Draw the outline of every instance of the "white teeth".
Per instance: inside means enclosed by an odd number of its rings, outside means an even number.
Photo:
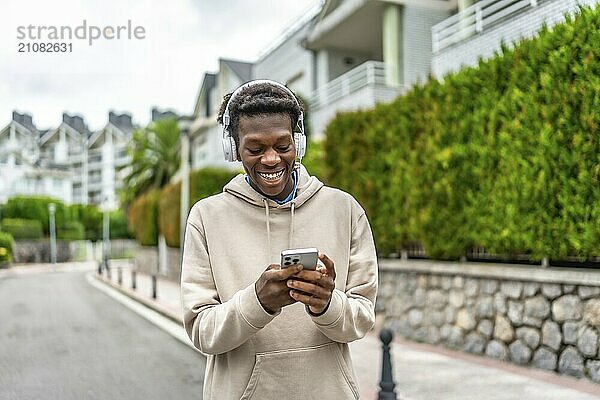
[[[272,174],[264,173],[259,173],[259,175],[263,178],[267,180],[276,180],[280,178],[283,175],[284,171],[285,170],[281,170],[281,171]]]

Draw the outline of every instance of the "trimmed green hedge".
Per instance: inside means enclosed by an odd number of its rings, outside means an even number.
[[[85,239],[85,229],[83,224],[77,221],[67,221],[65,225],[57,229],[57,238],[63,240],[81,240]]]
[[[12,262],[12,256],[13,252],[14,242],[13,238],[11,234],[6,232],[0,232],[0,266]]]
[[[161,193],[160,190],[151,190],[136,198],[129,206],[127,217],[128,228],[135,238],[141,245],[148,246],[156,246],[158,241],[158,205]]]
[[[600,255],[600,95],[600,10],[584,8],[576,16],[550,30],[544,27],[537,38],[523,41],[511,49],[504,47],[498,56],[445,77],[443,82],[432,80],[400,97],[391,104],[377,106],[372,110],[340,114],[326,127],[326,181],[354,194],[368,211],[380,255],[386,255],[406,248],[417,242],[421,243],[430,257],[454,260],[479,245],[492,253],[507,255],[528,253],[533,261],[548,257],[555,259],[577,256],[583,259]]]
[[[15,239],[39,239],[43,237],[42,226],[41,222],[36,220],[29,219],[11,218],[4,218],[2,221],[2,231],[8,233]]]
[[[168,246],[175,247],[180,247],[180,204],[181,182],[167,185],[162,189],[159,204],[159,231],[165,236],[165,240]],[[230,170],[217,168],[204,168],[190,172],[190,208],[196,202],[201,199],[222,192],[223,188],[238,172]]]
[[[71,214],[68,208],[62,201],[48,197],[42,196],[17,196],[9,198],[1,216],[4,218],[15,218],[36,220],[41,223],[44,235],[49,235],[49,216],[48,205],[53,202],[56,208],[55,215],[56,226],[63,226],[66,222],[71,220]]]
[[[69,211],[73,219],[82,223],[84,227],[84,236],[86,240],[91,240],[93,241],[102,240],[102,214],[95,205],[89,205],[75,204],[69,206]]]

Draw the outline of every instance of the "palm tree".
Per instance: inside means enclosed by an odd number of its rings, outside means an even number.
[[[133,199],[151,189],[160,188],[166,185],[179,168],[179,151],[178,144],[180,133],[176,118],[166,118],[152,122],[145,128],[138,129],[133,132],[132,141],[128,150],[131,157],[131,164],[123,168],[128,171],[124,181],[124,187],[121,193],[121,201],[125,204],[130,203]]]

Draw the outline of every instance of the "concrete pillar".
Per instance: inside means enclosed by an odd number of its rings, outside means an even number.
[[[472,5],[473,3],[474,5],[475,0],[458,0],[458,8],[459,12]]]
[[[322,49],[317,52],[316,57],[316,70],[317,94],[319,98],[319,104],[327,104],[327,100],[326,96],[325,87],[330,80],[329,71],[329,53],[326,49]]]
[[[474,18],[470,13],[465,19],[463,16],[459,22],[460,39],[464,39],[474,34],[467,28],[474,22],[470,21]],[[477,0],[458,0],[458,11],[459,13],[474,4]]]
[[[391,86],[400,85],[404,83],[403,64],[403,44],[402,17],[403,11],[402,6],[395,4],[386,4],[383,13],[382,35],[383,47],[383,60],[386,66],[386,83]]]

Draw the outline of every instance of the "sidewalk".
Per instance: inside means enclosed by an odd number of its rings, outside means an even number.
[[[600,386],[589,381],[572,378],[545,371],[517,366],[487,358],[449,350],[442,347],[411,342],[396,338],[392,343],[392,361],[397,398],[404,400],[469,400],[473,399],[500,400],[600,400]],[[129,263],[123,261],[111,262],[111,286],[180,324],[181,318],[179,284],[159,277],[157,281],[157,300],[152,299],[152,281],[149,275],[137,272],[136,277],[136,291],[131,290],[132,276]],[[381,365],[381,343],[374,332],[363,339],[350,344],[362,399],[376,399]],[[123,268],[121,287],[117,283],[119,266]],[[101,278],[94,272],[94,277],[108,283],[105,275]]]

